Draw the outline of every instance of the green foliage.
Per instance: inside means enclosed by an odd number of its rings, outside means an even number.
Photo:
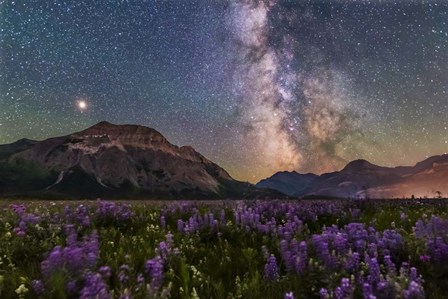
[[[164,204],[133,203],[134,217],[124,223],[107,217],[101,219],[91,216],[91,222],[89,227],[76,226],[80,240],[94,230],[98,231],[100,252],[97,267],[108,265],[112,271],[112,276],[106,283],[116,299],[130,289],[134,293],[133,298],[146,298],[148,290],[137,285],[136,278],[138,274],[145,273],[145,262],[158,254],[157,248],[160,242],[164,241],[168,232],[173,233],[173,246],[179,251],[167,259],[164,270],[165,275],[164,286],[170,285],[172,298],[263,298],[282,298],[286,292],[293,291],[297,298],[318,298],[320,287],[335,288],[347,273],[327,273],[314,255],[313,248],[309,246],[311,270],[301,274],[287,274],[279,256],[279,238],[274,235],[263,235],[253,230],[246,230],[234,223],[231,207],[224,206],[226,214],[226,225],[221,226],[218,233],[209,228],[186,234],[177,232],[177,219],[187,220],[191,214],[180,209],[166,214],[166,227],[160,226],[160,215],[168,208]],[[32,289],[31,281],[43,278],[40,265],[54,246],[66,244],[63,217],[65,205],[77,206],[66,202],[53,204],[41,201],[27,204],[27,211],[42,216],[39,224],[27,226],[25,236],[19,236],[12,231],[18,224],[19,219],[10,209],[4,208],[0,213],[0,298],[17,298],[17,290],[22,283],[29,291],[23,295],[27,298],[38,298]],[[425,253],[425,243],[414,236],[413,227],[417,220],[432,214],[447,218],[448,212],[444,205],[412,205],[400,207],[385,204],[380,206],[362,206],[358,221],[371,225],[379,231],[393,227],[404,237],[405,247],[393,260],[406,260],[418,268],[425,281],[426,292],[433,298],[442,298],[445,290],[440,286],[448,281],[448,270],[420,261],[419,257]],[[322,227],[335,224],[342,226],[350,221],[352,207],[348,207],[340,214],[323,214],[313,220],[304,221],[304,228],[293,237],[310,244],[311,234],[322,232]],[[51,277],[45,298],[69,298],[66,290],[67,278],[65,272],[59,272]],[[263,272],[266,261],[262,253],[262,245],[279,259],[281,276],[276,281],[266,281]],[[197,209],[201,214],[213,213],[217,220],[222,207],[215,203],[208,205],[198,205]],[[125,264],[130,266],[130,281],[125,285],[118,280],[119,268]],[[94,210],[96,202],[83,203]],[[48,176],[45,172],[36,172],[32,175]],[[360,291],[356,290],[355,297],[362,297]],[[15,165],[29,169],[26,164]]]

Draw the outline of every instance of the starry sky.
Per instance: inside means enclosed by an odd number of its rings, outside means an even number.
[[[411,165],[429,156],[448,152],[448,3],[444,1],[389,0],[266,1],[246,0],[189,0],[105,1],[0,0],[0,143],[9,143],[24,137],[40,140],[81,130],[100,121],[139,124],[155,128],[175,145],[191,145],[208,158],[225,168],[236,179],[255,182],[281,170],[321,173],[340,169],[350,160],[362,158],[382,166]]]

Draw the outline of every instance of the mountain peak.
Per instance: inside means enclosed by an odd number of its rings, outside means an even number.
[[[124,144],[131,144],[135,145],[139,144],[143,145],[154,144],[156,143],[161,144],[167,144],[168,142],[162,134],[156,130],[151,128],[139,125],[121,124],[119,125],[110,123],[106,121],[102,121],[80,132],[73,134],[74,136],[79,137],[85,137],[87,136],[92,137],[107,136],[113,139],[118,139]]]
[[[26,138],[21,138],[23,139],[20,139],[13,143],[14,144],[33,144],[37,143],[37,141]]]
[[[270,177],[262,180],[256,184],[257,187],[262,188],[267,188],[271,189],[276,190],[290,196],[296,196],[305,192],[306,192],[313,182],[318,176],[311,173],[301,174],[295,171],[281,171],[276,173]]]
[[[140,125],[130,124],[114,124],[107,121],[102,121],[80,132],[85,132],[97,130],[102,131],[113,131],[111,132],[120,131],[134,131],[132,130],[139,131],[137,130],[148,132],[161,134],[157,131],[155,129]]]
[[[215,198],[226,196],[242,196],[249,191],[262,196],[272,194],[267,191],[260,191],[235,180],[223,169],[197,152],[190,146],[179,147],[170,143],[163,135],[154,129],[139,125],[119,125],[102,121],[82,131],[37,142],[32,146],[21,147],[8,145],[0,146],[0,160],[19,159],[32,163],[46,172],[45,178],[35,177],[38,190],[85,197],[138,195],[145,196],[180,196],[184,197],[211,196]],[[9,192],[16,192],[15,176],[7,177]],[[36,191],[33,186],[23,192]],[[77,188],[80,184],[84,188]]]
[[[104,127],[111,126],[115,125],[107,121],[101,121],[96,124],[91,127]]]
[[[366,160],[362,159],[358,159],[348,163],[341,171],[342,172],[351,172],[349,173],[358,172],[364,170],[373,170],[381,168],[380,166],[375,165],[371,163]]]

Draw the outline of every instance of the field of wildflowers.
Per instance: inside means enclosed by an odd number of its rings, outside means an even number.
[[[172,202],[53,202],[45,201],[14,203],[0,200],[0,298],[286,298],[448,298],[448,203],[442,200],[421,202],[417,201],[272,201]]]

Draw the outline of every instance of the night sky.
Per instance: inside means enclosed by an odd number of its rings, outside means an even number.
[[[0,110],[0,143],[9,143],[24,137],[40,140],[81,130],[102,120],[118,123],[139,124],[155,128],[176,145],[191,145],[208,158],[225,168],[234,178],[255,182],[280,170],[321,173],[340,169],[350,160],[362,158],[381,165],[410,165],[429,156],[448,152],[448,3],[444,1],[384,1],[374,0],[332,1],[179,0],[117,1],[56,1],[1,1]]]

